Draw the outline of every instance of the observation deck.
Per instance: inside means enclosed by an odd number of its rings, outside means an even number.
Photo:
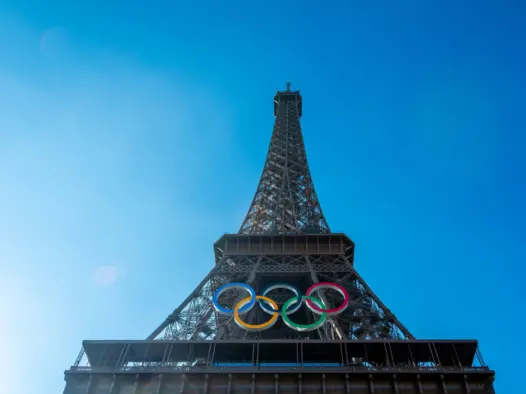
[[[492,383],[495,373],[485,365],[475,340],[453,340],[327,341],[266,340],[252,341],[84,341],[82,350],[74,365],[65,372],[66,386],[65,394],[95,393],[100,394],[198,394],[277,393],[370,394],[428,394],[449,393],[494,394]]]
[[[290,91],[290,83],[287,82],[287,86],[285,91],[278,91],[274,98],[274,116],[278,115],[279,104],[283,101],[290,100],[295,101],[297,104],[298,117],[302,117],[302,98],[299,90],[295,91]]]

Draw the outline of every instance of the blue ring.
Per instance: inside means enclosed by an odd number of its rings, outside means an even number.
[[[281,283],[276,283],[265,287],[265,288],[261,295],[266,296],[268,292],[277,288],[281,288],[289,290],[293,292],[299,301],[289,307],[286,314],[293,314],[301,308],[302,304],[302,296],[297,288],[289,284]],[[279,313],[279,317],[282,315],[281,311],[276,311],[268,307],[266,301],[258,300],[259,304],[263,311],[269,314]]]
[[[248,303],[239,310],[240,313],[245,313],[249,311],[253,308],[256,303],[256,295],[255,291],[252,287],[248,285],[243,283],[233,282],[234,283],[229,283],[222,286],[217,289],[213,296],[213,303],[214,307],[218,312],[229,315],[233,315],[233,310],[224,307],[219,304],[218,299],[221,294],[230,288],[240,288],[246,290],[251,295],[251,299],[249,303]]]

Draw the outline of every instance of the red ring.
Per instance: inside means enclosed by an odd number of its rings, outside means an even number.
[[[343,303],[339,307],[327,310],[322,309],[317,306],[308,299],[306,301],[308,308],[319,313],[325,313],[329,315],[337,314],[343,311],[348,305],[350,298],[347,292],[344,287],[335,283],[329,282],[321,282],[313,285],[306,290],[306,295],[309,296],[319,287],[331,287],[337,289],[344,297]]]

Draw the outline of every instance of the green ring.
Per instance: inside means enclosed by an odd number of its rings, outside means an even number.
[[[319,319],[313,323],[305,325],[295,323],[288,318],[287,311],[291,304],[297,302],[301,299],[302,303],[304,299],[308,299],[318,306],[320,309],[325,307],[322,301],[316,297],[310,296],[304,296],[300,297],[296,296],[288,300],[283,304],[282,309],[282,318],[286,325],[293,329],[297,331],[311,331],[316,329],[322,326],[327,318],[327,313],[322,313]]]

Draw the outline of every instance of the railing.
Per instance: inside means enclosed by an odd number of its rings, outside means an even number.
[[[363,366],[302,366],[300,365],[291,367],[275,366],[270,365],[266,366],[224,366],[220,367],[216,366],[167,366],[160,365],[156,366],[135,366],[113,367],[95,367],[85,366],[71,367],[67,373],[182,373],[186,372],[203,373],[219,373],[224,371],[235,372],[265,372],[272,369],[273,372],[281,369],[288,371],[299,371],[306,372],[318,370],[349,373],[350,372],[411,373],[478,373],[489,371],[489,367],[458,367],[446,366],[424,367],[400,366],[385,366],[381,367]]]
[[[189,371],[199,373],[242,373],[246,372],[261,373],[294,371],[310,373],[404,373],[480,373],[488,370],[478,350],[476,341],[419,341],[415,340],[401,341],[298,341],[294,340],[266,341],[211,341],[207,343],[200,341],[85,341],[84,346],[74,364],[66,373],[181,373]]]

